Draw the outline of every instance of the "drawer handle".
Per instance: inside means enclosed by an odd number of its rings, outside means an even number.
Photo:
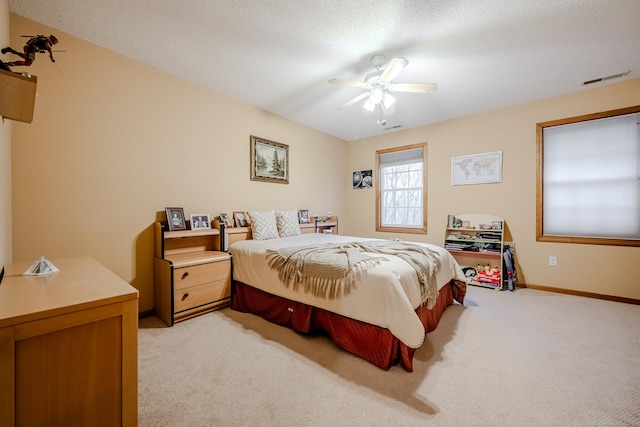
[[[181,280],[184,280],[189,274],[188,270],[187,272],[183,273],[183,274],[181,278]]]
[[[189,297],[189,293],[188,292],[184,294],[183,293],[182,300],[183,301],[187,298]]]

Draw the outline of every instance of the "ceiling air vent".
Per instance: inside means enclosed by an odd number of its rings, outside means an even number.
[[[390,130],[400,128],[403,126],[401,125],[394,125],[396,126],[387,127],[382,130],[386,130],[384,131]]]
[[[582,82],[582,86],[601,82],[608,80],[615,79],[627,76],[630,72],[630,70],[626,72],[625,72],[598,78]]]

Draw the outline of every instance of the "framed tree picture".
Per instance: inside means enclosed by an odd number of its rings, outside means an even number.
[[[289,170],[288,145],[283,144],[268,140],[252,135],[250,138],[250,156],[251,180],[287,184],[289,183]]]

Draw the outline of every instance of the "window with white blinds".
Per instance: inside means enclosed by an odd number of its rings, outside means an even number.
[[[376,218],[377,216],[377,231],[389,231],[411,233],[417,233],[426,232],[426,144],[419,144],[409,146],[377,151],[377,165],[378,177]]]
[[[640,106],[569,119],[538,124],[538,163],[537,238],[542,241],[640,246]]]

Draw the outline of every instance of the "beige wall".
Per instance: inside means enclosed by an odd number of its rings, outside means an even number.
[[[140,310],[153,309],[151,223],[165,206],[183,206],[186,213],[230,213],[234,210],[308,208],[312,214],[330,211],[340,217],[340,234],[388,237],[374,232],[374,190],[351,190],[351,172],[374,167],[376,149],[428,141],[429,175],[428,234],[416,239],[442,245],[447,213],[483,212],[503,216],[515,243],[521,282],[640,299],[640,280],[627,272],[638,258],[640,248],[543,243],[535,242],[535,126],[538,122],[640,104],[640,79],[585,91],[577,86],[574,94],[348,143],[317,132],[78,39],[11,14],[12,43],[21,43],[20,34],[52,32],[61,38],[59,63],[64,74],[41,55],[31,69],[38,78],[38,96],[33,124],[13,123],[12,147],[13,189],[13,258],[17,261],[85,254],[93,256],[141,291]],[[249,181],[249,137],[251,133],[290,145],[290,186]],[[503,154],[503,183],[454,187],[450,186],[450,156],[501,150]],[[548,267],[548,255],[558,256],[558,267]],[[0,233],[11,236],[11,231],[0,227]]]
[[[11,240],[12,236],[11,223],[11,120],[0,120],[0,269],[9,262],[11,262],[12,252]],[[4,47],[9,44],[9,29],[10,17],[8,0],[0,0],[0,47]]]
[[[11,14],[11,37],[14,44],[23,43],[20,34],[53,33],[61,40],[57,47],[67,51],[56,55],[61,71],[42,54],[31,67],[31,73],[38,76],[38,91],[33,124],[13,123],[13,248],[15,261],[29,261],[43,255],[50,258],[88,254],[140,289],[140,311],[153,310],[153,237],[151,226],[158,212],[167,207],[183,207],[186,215],[193,213],[217,214],[237,210],[308,209],[313,213],[331,212],[346,217],[346,142],[323,134],[91,44]],[[290,185],[249,181],[249,138],[251,134],[289,145]]]
[[[536,123],[636,105],[640,104],[640,78],[630,81],[587,90],[575,85],[577,93],[439,123],[376,138],[370,138],[349,143],[348,166],[351,171],[375,168],[375,150],[426,141],[428,146],[428,234],[417,239],[442,246],[447,215],[459,213],[487,213],[503,217],[515,244],[521,282],[533,285],[553,287],[629,298],[640,299],[640,279],[632,270],[640,258],[640,248],[550,243],[535,242],[536,208]],[[498,184],[451,186],[451,157],[490,151],[503,151],[503,182]],[[342,222],[351,234],[369,236],[387,236],[375,233],[375,192],[371,190],[350,190],[347,207],[348,217]],[[551,254],[559,259],[557,267],[548,266],[548,258]],[[405,239],[415,239],[408,234]],[[361,209],[365,205],[372,209]]]

